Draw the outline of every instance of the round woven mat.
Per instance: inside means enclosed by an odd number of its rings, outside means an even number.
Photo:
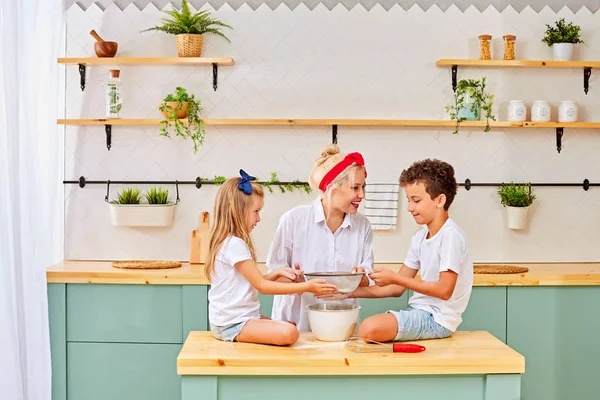
[[[476,265],[472,268],[474,268],[474,273],[479,274],[508,274],[523,273],[528,271],[528,267],[523,267],[508,265]]]
[[[135,261],[119,261],[113,262],[112,266],[116,268],[131,269],[161,269],[176,268],[181,267],[182,263],[180,262],[169,261],[155,260],[137,260]]]

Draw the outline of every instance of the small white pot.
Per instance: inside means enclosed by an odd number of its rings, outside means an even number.
[[[165,205],[143,204],[109,204],[112,224],[116,226],[147,227],[162,227],[172,225],[174,217],[175,203]]]
[[[527,114],[527,109],[524,101],[520,100],[510,100],[508,107],[508,121],[525,121]]]
[[[551,117],[551,108],[548,101],[541,100],[537,100],[532,103],[531,109],[531,121],[536,122],[546,122],[550,121]]]
[[[516,230],[520,229],[524,229],[526,225],[528,211],[529,207],[513,207],[507,206],[508,225],[510,229],[514,229]]]
[[[556,43],[552,45],[553,51],[553,60],[558,61],[569,61],[573,59],[573,55],[574,43]]]
[[[576,122],[578,119],[578,109],[576,101],[561,101],[559,105],[558,114],[558,122]]]

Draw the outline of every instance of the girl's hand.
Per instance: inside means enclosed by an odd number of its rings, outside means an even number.
[[[307,291],[316,295],[321,295],[332,294],[338,291],[336,286],[329,284],[327,284],[325,280],[314,279],[307,282],[308,286],[308,290]]]
[[[374,281],[377,286],[387,286],[391,284],[395,284],[396,283],[394,279],[398,274],[387,268],[374,269],[368,276]]]

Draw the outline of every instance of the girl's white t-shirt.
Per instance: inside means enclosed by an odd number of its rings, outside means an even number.
[[[242,239],[231,235],[222,245],[217,254],[213,273],[211,277],[211,287],[208,293],[209,307],[209,320],[211,324],[222,327],[242,322],[248,320],[260,318],[258,292],[234,265],[239,262],[252,259],[248,246]]]
[[[444,300],[415,292],[410,298],[408,304],[411,307],[432,313],[435,321],[446,328],[454,332],[462,321],[462,315],[468,304],[472,289],[473,279],[473,265],[465,233],[454,221],[448,219],[437,233],[431,238],[427,238],[428,230],[426,226],[413,236],[404,265],[410,268],[419,270],[422,281],[439,281],[440,273],[451,270],[458,274],[454,291],[450,299]]]
[[[363,267],[367,270],[372,270],[373,262],[373,236],[369,220],[361,214],[346,215],[340,227],[333,234],[327,226],[321,198],[311,204],[295,207],[287,212],[281,217],[278,228],[268,253],[266,263],[270,272],[282,267],[293,267],[297,263],[304,272],[332,272],[336,271],[349,272],[353,266]],[[272,319],[296,322],[299,331],[310,331],[306,306],[318,301],[312,293],[306,293],[299,295],[274,295]],[[356,304],[356,299],[344,300]]]

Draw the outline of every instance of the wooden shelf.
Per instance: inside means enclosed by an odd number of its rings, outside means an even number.
[[[193,65],[206,66],[215,64],[218,65],[229,66],[234,65],[233,58],[219,58],[197,57],[180,57],[158,58],[140,58],[124,57],[102,58],[93,57],[89,58],[58,58],[58,63],[70,65],[72,64],[83,65]]]
[[[500,67],[513,68],[600,68],[600,61],[563,61],[541,60],[489,60],[467,59],[441,59],[436,62],[436,66],[441,67],[463,66],[464,67],[487,67],[496,68]]]

